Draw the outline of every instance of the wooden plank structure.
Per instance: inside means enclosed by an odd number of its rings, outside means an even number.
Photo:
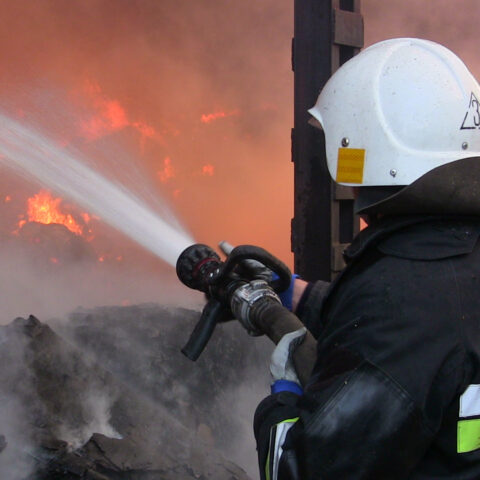
[[[307,123],[310,117],[307,110],[314,105],[320,91],[335,70],[359,51],[364,42],[364,29],[363,18],[360,12],[360,0],[295,0],[294,13],[294,36],[292,44],[292,68],[294,72],[294,127],[292,131],[292,160],[294,164],[294,217],[292,221],[292,249],[295,261],[295,272],[307,280],[331,280],[343,267],[342,252],[359,230],[359,222],[353,214],[353,197],[351,188],[335,185],[331,180],[327,169],[323,133]]]

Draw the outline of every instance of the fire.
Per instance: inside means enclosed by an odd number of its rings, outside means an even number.
[[[83,134],[88,140],[94,140],[102,137],[108,134],[122,129],[129,125],[128,119],[125,111],[118,101],[99,98],[94,105],[98,113],[86,121],[82,122],[81,126]]]
[[[115,255],[111,253],[106,253],[98,255],[97,260],[100,263],[105,263],[110,262],[110,263],[114,262],[114,261],[118,263],[123,262],[123,256],[121,255]]]
[[[53,198],[50,192],[43,190],[28,199],[28,207],[27,209],[28,221],[48,224],[54,223],[63,225],[75,234],[80,236],[83,232],[83,226],[77,223],[71,214],[65,214],[60,211],[61,198]],[[21,219],[18,224],[19,228],[23,227],[27,222],[25,219]],[[88,214],[84,214],[84,220],[89,218]]]
[[[91,217],[87,212],[86,214],[85,212],[81,214],[82,218],[87,225],[90,222],[91,218]]]
[[[212,164],[207,164],[202,167],[202,175],[207,176],[213,176],[215,168],[214,167]]]
[[[170,157],[166,157],[163,162],[164,164],[163,169],[158,171],[157,174],[159,178],[162,183],[165,183],[170,179],[175,177],[175,171],[171,161]]]
[[[156,132],[154,128],[151,126],[143,122],[135,122],[131,124],[140,134],[140,148],[142,152],[143,153],[145,149],[145,144],[147,139],[156,137]]]
[[[145,122],[141,121],[131,121],[126,110],[118,100],[112,99],[105,95],[99,85],[95,82],[87,81],[84,88],[84,92],[88,97],[94,108],[96,113],[87,120],[83,121],[80,125],[83,136],[88,140],[95,140],[103,137],[109,134],[122,130],[127,127],[133,128],[139,132],[140,136],[140,145],[143,151],[146,138],[152,138],[156,136],[156,130]]]
[[[220,111],[216,112],[207,114],[202,114],[201,118],[201,122],[203,123],[207,123],[207,124],[219,119],[224,118],[231,116],[235,116],[239,114],[239,110],[234,110],[230,112],[226,112]]]

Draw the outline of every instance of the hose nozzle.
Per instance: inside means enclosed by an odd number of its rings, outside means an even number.
[[[209,284],[207,280],[217,271],[221,264],[221,259],[213,249],[206,245],[202,244],[194,244],[183,251],[178,258],[176,265],[176,273],[181,282],[190,288],[198,290],[207,293]]]

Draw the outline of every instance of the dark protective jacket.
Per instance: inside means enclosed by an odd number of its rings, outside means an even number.
[[[262,480],[412,479],[480,479],[480,217],[456,217],[423,216],[405,217],[389,217],[360,233],[345,253],[348,266],[325,291],[325,283],[311,284],[302,298],[298,315],[318,340],[317,361],[303,397],[285,391],[268,397],[257,408],[254,424]]]

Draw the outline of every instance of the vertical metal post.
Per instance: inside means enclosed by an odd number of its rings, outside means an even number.
[[[315,104],[318,94],[334,71],[343,63],[356,54],[363,45],[363,18],[360,13],[360,0],[295,0],[294,15],[294,36],[292,44],[292,66],[294,73],[294,127],[292,131],[292,160],[294,164],[294,217],[292,221],[292,248],[295,260],[295,271],[307,280],[321,279],[329,280],[343,267],[342,252],[358,230],[358,220],[354,220],[352,192],[350,188],[337,186],[331,180],[327,168],[325,154],[325,144],[322,132],[308,124],[309,116],[307,110]]]

